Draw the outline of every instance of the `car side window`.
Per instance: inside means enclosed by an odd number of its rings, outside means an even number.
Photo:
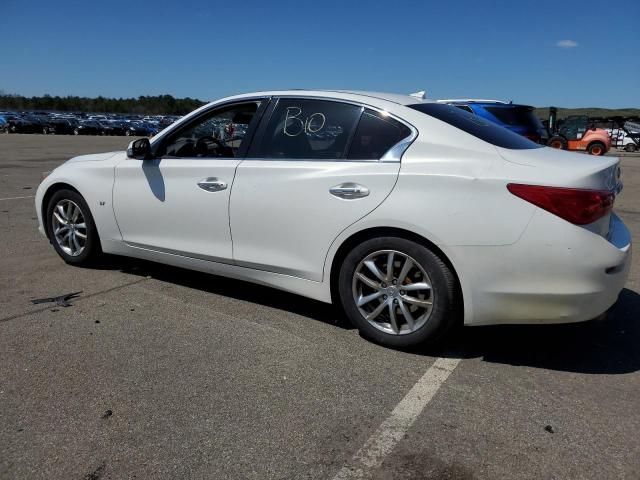
[[[411,134],[409,127],[385,114],[365,109],[360,120],[351,144],[347,159],[354,160],[378,160],[383,157],[386,152],[399,142]]]
[[[163,147],[161,155],[176,158],[232,158],[236,156],[244,141],[248,128],[258,109],[260,102],[254,101],[215,109],[187,126],[170,135]]]
[[[286,98],[282,98],[278,102],[265,129],[256,155],[261,158],[281,159],[300,159],[339,160],[345,158],[349,140],[362,110],[361,107],[345,103],[321,100]]]

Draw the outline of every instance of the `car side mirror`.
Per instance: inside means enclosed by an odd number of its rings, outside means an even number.
[[[142,139],[135,140],[130,143],[127,150],[127,154],[128,158],[132,158],[142,160],[152,159],[150,140],[147,138],[140,138]]]

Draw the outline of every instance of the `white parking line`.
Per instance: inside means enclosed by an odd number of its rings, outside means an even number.
[[[15,200],[20,199],[35,198],[34,194],[30,196],[24,196],[12,197],[0,198],[0,201],[5,200]]]
[[[385,458],[405,435],[408,430],[422,411],[459,363],[461,359],[438,358],[406,395],[396,406],[389,416],[378,428],[355,455],[350,463],[342,468],[335,476],[333,480],[345,480],[370,478],[372,471],[381,465]]]

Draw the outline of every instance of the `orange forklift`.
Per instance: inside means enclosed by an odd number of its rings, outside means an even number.
[[[557,120],[557,107],[550,107],[548,126],[550,137],[548,143],[549,147],[573,151],[584,151],[592,155],[600,156],[606,154],[611,147],[611,138],[609,134],[605,129],[596,128],[587,115],[576,115],[570,116],[561,121]]]

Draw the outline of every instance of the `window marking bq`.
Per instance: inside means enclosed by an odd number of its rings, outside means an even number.
[[[325,115],[319,112],[314,113],[307,117],[304,121],[299,117],[302,113],[302,108],[294,106],[287,107],[283,131],[284,134],[290,137],[295,137],[304,132],[306,134],[311,134],[319,132],[324,126],[326,122],[326,118]],[[291,133],[289,120],[291,120],[299,122],[300,129]],[[314,122],[316,118],[321,119],[321,123],[314,127]],[[295,114],[290,115],[291,110],[298,110]]]

